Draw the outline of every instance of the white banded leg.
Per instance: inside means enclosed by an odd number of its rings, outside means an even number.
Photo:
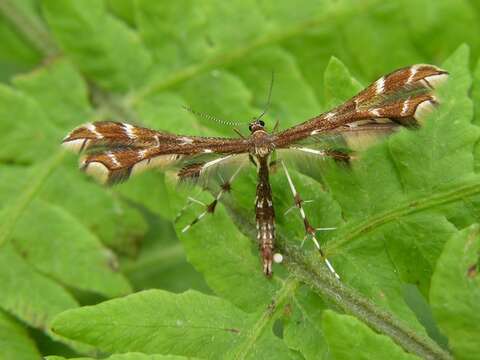
[[[194,225],[197,223],[208,214],[213,214],[215,210],[216,206],[221,199],[224,194],[231,191],[231,184],[240,171],[242,167],[240,165],[237,170],[233,174],[228,181],[224,181],[221,186],[220,190],[213,201],[208,204],[204,204],[201,202],[192,198],[188,198],[190,202],[195,202],[201,204],[205,207],[205,210],[196,217],[191,223],[187,225],[182,229],[182,233],[184,233],[190,229]]]
[[[290,214],[290,212],[298,207],[297,205],[294,205],[292,206],[284,212],[284,216],[288,215],[289,212]],[[313,202],[315,200],[303,200],[302,203],[304,203],[304,204]]]
[[[187,201],[184,207],[182,207],[177,214],[174,220],[175,224],[181,218],[186,211],[191,205],[196,204],[206,207],[207,205],[201,201],[189,196],[187,199]]]
[[[294,197],[295,205],[299,210],[301,216],[304,223],[306,233],[306,237],[310,236],[315,246],[324,260],[327,267],[334,276],[338,279],[340,279],[340,277],[335,270],[330,262],[326,257],[320,246],[320,245],[316,237],[316,231],[333,230],[336,228],[314,228],[309,222],[303,207],[302,205],[303,201],[297,191],[294,185],[290,175],[283,161],[281,161],[282,166],[286,175],[290,188]]]

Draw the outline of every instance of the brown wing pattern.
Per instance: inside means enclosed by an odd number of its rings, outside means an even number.
[[[329,134],[343,135],[356,143],[362,135],[388,134],[395,130],[399,125],[408,126],[417,126],[424,116],[438,103],[433,93],[434,88],[449,76],[447,72],[432,65],[413,65],[393,72],[380,78],[347,102],[331,110],[305,122],[277,134],[275,138],[275,147],[280,148],[285,148],[295,143],[311,137],[313,139],[318,136]]]
[[[97,178],[101,183],[112,184],[128,179],[130,175],[137,173],[145,169],[155,167],[163,167],[180,163],[185,160],[199,156],[212,156],[216,154],[236,154],[248,152],[249,146],[248,140],[240,139],[184,136],[171,134],[118,122],[105,121],[86,124],[73,130],[62,142],[65,147],[77,152],[86,151],[87,153],[82,160],[81,166],[83,170]]]

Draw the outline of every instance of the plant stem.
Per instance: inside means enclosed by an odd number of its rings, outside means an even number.
[[[429,338],[420,334],[398,319],[392,314],[382,309],[353,288],[338,280],[332,275],[316,252],[309,255],[297,247],[287,245],[284,238],[278,233],[277,250],[284,255],[284,262],[291,276],[301,282],[306,284],[324,300],[337,307],[345,313],[353,315],[368,325],[377,332],[388,336],[406,351],[425,359],[453,360],[452,356]],[[247,236],[255,238],[255,225],[244,217],[238,207],[226,199],[223,203],[226,207],[230,215],[241,231]]]
[[[438,189],[435,193],[426,195],[410,202],[400,204],[392,209],[370,217],[363,221],[345,229],[344,235],[334,239],[328,249],[328,253],[333,253],[344,246],[373,229],[377,229],[381,226],[394,221],[398,219],[423,210],[440,206],[460,201],[467,198],[472,198],[480,194],[480,178],[476,176],[461,183],[442,189]]]
[[[302,251],[294,247],[285,247],[283,250],[287,260],[286,265],[292,276],[308,285],[318,294],[324,299],[333,303],[346,313],[353,315],[364,322],[377,332],[388,336],[406,351],[416,355],[424,359],[453,359],[450,355],[442,349],[432,340],[425,336],[419,334],[397,319],[390,313],[383,310],[352,288],[334,278],[320,261],[311,257],[306,256]]]
[[[275,319],[278,312],[282,311],[283,306],[288,299],[290,299],[300,284],[298,280],[293,277],[288,277],[283,283],[281,288],[275,295],[270,306],[262,312],[260,316],[248,333],[244,340],[234,348],[234,350],[228,356],[234,359],[245,359],[252,355],[255,345],[265,331],[270,331],[271,327],[271,322]]]
[[[42,54],[47,57],[50,57],[58,54],[58,50],[48,31],[44,25],[40,18],[24,10],[21,6],[17,6],[12,0],[0,0],[0,11],[3,15],[17,30],[21,36],[22,36]]]

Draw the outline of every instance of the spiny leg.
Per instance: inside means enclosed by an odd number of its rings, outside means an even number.
[[[189,196],[187,199],[187,201],[184,207],[181,208],[178,212],[174,220],[175,223],[177,223],[184,214],[189,207],[194,204],[197,204],[201,206],[206,207],[207,205],[201,201]]]
[[[304,201],[298,193],[294,185],[290,175],[283,161],[281,161],[282,166],[286,175],[290,188],[294,197],[295,205],[299,210],[300,214],[302,218],[307,236],[311,236],[313,242],[315,246],[324,260],[328,268],[337,279],[340,279],[340,277],[335,270],[328,259],[326,257],[316,237],[316,231],[321,230],[332,230],[335,228],[321,228],[315,229],[309,222],[303,207],[302,204]]]
[[[224,194],[231,191],[231,185],[233,181],[240,171],[242,167],[240,165],[227,182],[222,180],[222,184],[220,190],[213,201],[208,204],[204,204],[201,202],[190,197],[189,200],[190,204],[194,202],[201,204],[205,206],[205,210],[196,217],[191,223],[187,225],[182,229],[182,233],[184,233],[190,229],[194,225],[197,223],[204,217],[208,214],[213,214],[215,210],[216,206],[221,199]],[[185,210],[189,205],[188,203],[181,211]]]

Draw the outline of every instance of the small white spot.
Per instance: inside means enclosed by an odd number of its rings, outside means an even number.
[[[402,116],[406,115],[409,109],[409,104],[410,100],[408,99],[406,100],[405,100],[402,106],[401,116],[402,114]]]
[[[141,159],[145,158],[145,157],[148,153],[148,149],[143,149],[139,151],[138,154],[138,158]]]
[[[273,204],[271,200],[267,199],[267,203],[269,207],[272,207]]]
[[[276,263],[282,263],[283,261],[283,255],[279,253],[275,253],[273,256],[273,261]]]
[[[115,154],[111,152],[107,152],[106,154],[112,162],[115,167],[120,167],[121,165],[117,158]]]
[[[376,81],[375,86],[375,91],[377,95],[380,94],[384,93],[385,79],[386,78],[382,77]]]
[[[109,174],[109,169],[103,164],[99,162],[91,162],[87,164],[85,168],[85,172],[89,175],[93,177],[98,181],[103,184],[107,182]]]
[[[357,98],[354,99],[355,109],[358,109],[359,99]]]
[[[418,70],[419,65],[413,65],[410,69],[410,74],[406,82],[406,84],[410,84],[413,80],[413,79],[416,74]]]
[[[335,113],[333,112],[327,112],[329,113],[325,114],[324,118],[327,120],[329,120],[335,116]]]
[[[83,145],[83,147],[85,150],[88,146],[89,139],[77,139],[75,140],[67,141],[61,144],[66,149],[67,149],[76,153],[79,153]],[[86,143],[85,144],[85,145],[82,144]]]
[[[380,110],[376,108],[371,110],[370,109],[370,113],[374,116],[378,117],[381,116],[379,111]]]
[[[135,134],[135,127],[127,123],[124,123],[122,124],[125,130],[125,132],[128,138],[132,140],[136,139],[137,136]]]
[[[436,88],[447,80],[448,76],[448,74],[437,74],[439,75],[434,75],[426,77],[425,78],[425,79],[432,88]]]
[[[183,145],[186,145],[194,143],[192,142],[194,141],[190,138],[186,137],[182,137],[178,139],[182,142],[179,144]]]
[[[321,132],[321,130],[317,130],[319,129],[311,131],[310,135],[312,135],[312,136],[317,134]]]
[[[156,142],[156,146],[159,147],[160,145],[160,140],[158,135],[155,135],[154,138]]]
[[[209,149],[204,149],[203,152],[206,153],[213,153],[213,150]]]
[[[94,134],[97,139],[101,139],[105,137],[104,136],[96,130],[96,126],[95,125],[91,123],[88,123],[84,125],[84,127]]]

